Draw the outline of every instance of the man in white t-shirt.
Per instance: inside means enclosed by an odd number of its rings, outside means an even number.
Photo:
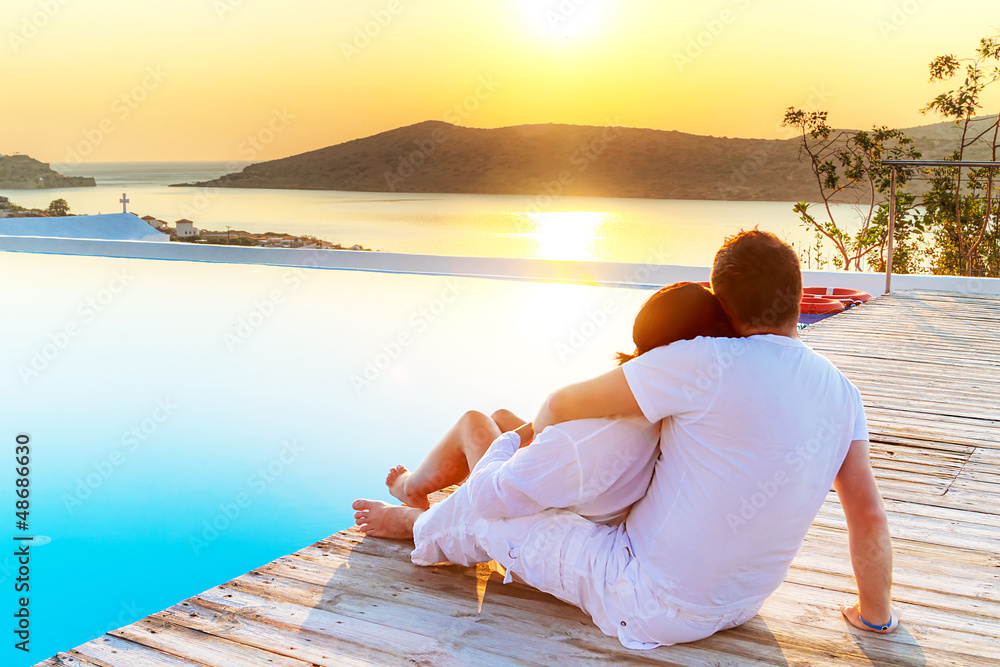
[[[604,633],[615,635],[629,648],[646,648],[696,640],[748,621],[781,583],[832,483],[837,491],[847,519],[851,558],[859,589],[859,602],[840,609],[853,626],[877,632],[892,632],[899,620],[891,608],[891,547],[884,508],[870,467],[866,422],[859,391],[829,362],[804,346],[795,335],[802,275],[794,252],[774,236],[753,230],[733,238],[717,253],[711,284],[741,338],[700,338],[657,348],[603,376],[559,390],[549,397],[533,423],[536,431],[569,420],[618,416],[661,421],[660,454],[649,489],[621,526],[601,526],[565,510],[548,510],[518,518],[483,517],[468,498],[479,488],[499,488],[493,469],[474,472],[468,485],[426,514],[407,508],[378,508],[359,500],[356,517],[363,530],[415,537],[414,563],[426,564],[439,559],[466,565],[492,557],[516,577],[587,611]],[[483,461],[512,456],[491,446]]]

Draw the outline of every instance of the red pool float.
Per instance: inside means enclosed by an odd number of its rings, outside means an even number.
[[[800,304],[800,315],[798,320],[799,324],[806,325],[812,324],[842,312],[847,308],[841,301],[832,298],[822,297],[811,294],[803,294]]]
[[[872,295],[866,292],[844,288],[820,287],[808,287],[803,289],[803,293],[806,295],[816,296],[833,299],[840,301],[848,308],[867,302],[872,298]]]

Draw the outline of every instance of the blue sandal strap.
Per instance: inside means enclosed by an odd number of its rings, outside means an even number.
[[[891,627],[893,620],[890,612],[890,618],[887,624],[883,625],[877,625],[870,623],[864,619],[861,615],[859,610],[859,618],[864,625],[873,630],[883,631],[887,630]]]

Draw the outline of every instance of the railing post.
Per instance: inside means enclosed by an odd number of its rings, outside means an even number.
[[[896,178],[897,174],[895,165],[891,168],[890,189],[889,217],[888,228],[888,249],[886,263],[886,275],[885,294],[889,294],[891,290],[892,262],[895,220],[896,216]]]

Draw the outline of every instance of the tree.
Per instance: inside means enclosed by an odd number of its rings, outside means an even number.
[[[66,200],[61,198],[53,201],[49,204],[47,211],[50,215],[62,217],[69,215],[69,206]]]
[[[932,170],[931,189],[923,198],[926,224],[934,231],[936,244],[933,269],[937,274],[1000,275],[1000,222],[998,218],[1000,198],[996,198],[995,174],[992,167],[968,170],[966,180],[960,168],[943,167]],[[982,38],[973,57],[961,59],[949,54],[935,58],[929,65],[931,82],[949,80],[964,71],[964,79],[956,89],[939,94],[923,109],[923,113],[934,112],[951,121],[960,131],[958,148],[946,160],[962,161],[975,147],[986,147],[991,161],[997,161],[1000,116],[976,117],[983,105],[982,96],[985,89],[1000,78],[1000,38]]]
[[[832,263],[843,270],[884,269],[888,234],[888,202],[892,169],[881,165],[883,159],[918,159],[921,154],[910,145],[914,142],[900,130],[878,126],[869,131],[836,131],[827,124],[827,111],[809,112],[789,107],[781,125],[798,128],[801,135],[801,154],[807,156],[817,184],[824,211],[817,217],[810,211],[811,203],[799,202],[794,207],[804,226],[815,233],[817,251],[825,240],[832,242],[836,250]],[[899,273],[918,270],[920,250],[915,233],[923,232],[922,222],[913,210],[914,197],[897,190],[893,262]],[[856,204],[861,215],[861,228],[854,233],[837,223],[832,204],[843,202]],[[903,187],[912,175],[910,169],[899,169],[898,185]],[[820,267],[826,262],[820,258]]]

